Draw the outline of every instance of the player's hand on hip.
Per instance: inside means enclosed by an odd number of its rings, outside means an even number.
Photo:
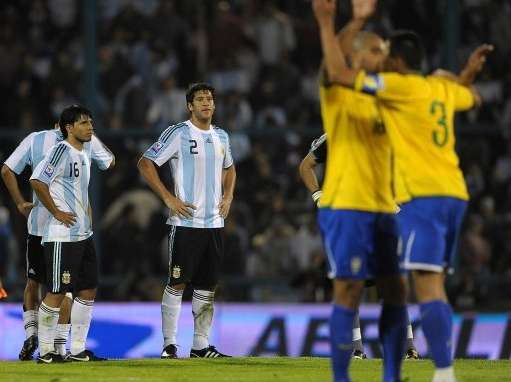
[[[353,19],[365,20],[372,16],[376,10],[376,6],[377,0],[352,0]]]
[[[223,198],[219,205],[219,213],[222,218],[226,219],[229,213],[232,201],[232,197],[223,197]]]
[[[193,216],[193,210],[196,210],[196,207],[190,203],[184,202],[177,198],[173,198],[166,203],[168,208],[171,210],[171,214],[176,215],[179,217],[184,218],[192,218]]]
[[[56,219],[62,223],[67,227],[70,227],[75,224],[76,220],[76,215],[72,213],[58,210],[54,215],[55,219]]]
[[[28,218],[29,215],[34,205],[33,203],[29,202],[24,202],[17,205],[17,207],[18,211],[27,218]]]
[[[313,0],[312,5],[315,16],[319,24],[332,21],[336,11],[336,0]]]

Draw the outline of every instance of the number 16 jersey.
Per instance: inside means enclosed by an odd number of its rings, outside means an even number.
[[[404,75],[392,73],[367,74],[362,71],[356,79],[355,89],[377,97],[380,107],[380,111],[395,154],[396,178],[396,200],[401,203],[416,197],[435,196],[455,197],[464,200],[469,199],[466,186],[455,149],[455,137],[453,129],[455,112],[470,109],[474,104],[474,97],[469,89],[454,82],[437,76],[423,76],[414,74]]]
[[[70,212],[76,215],[76,222],[69,228],[52,216],[46,221],[43,231],[43,242],[73,242],[85,240],[92,235],[92,229],[90,217],[88,211],[89,203],[88,188],[90,177],[90,160],[84,147],[80,152],[66,141],[62,141],[52,148],[34,170],[30,179],[40,181],[48,185],[50,194],[58,209],[65,212]]]

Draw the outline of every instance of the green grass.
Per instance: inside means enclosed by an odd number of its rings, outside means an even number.
[[[329,360],[324,358],[244,358],[222,359],[186,359],[170,360],[148,359],[113,361],[83,364],[77,363],[42,365],[31,362],[0,362],[0,382],[28,382],[37,381],[60,382],[104,382],[147,382],[152,381],[179,382],[196,382],[200,381],[217,382],[268,382],[272,381],[285,382],[317,382],[331,381]],[[455,366],[459,382],[476,382],[511,381],[511,361],[457,360]],[[380,381],[381,360],[359,360],[352,363],[351,374],[354,382],[365,382]],[[410,382],[430,382],[434,368],[429,360],[405,361],[403,377],[408,377]]]

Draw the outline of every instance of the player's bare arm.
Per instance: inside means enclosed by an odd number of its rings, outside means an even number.
[[[236,166],[232,165],[228,168],[223,170],[222,186],[223,190],[223,196],[221,201],[219,205],[219,213],[224,219],[228,216],[233,198],[234,188],[235,187],[236,175],[235,167]]]
[[[70,227],[74,225],[76,221],[76,216],[72,213],[59,210],[50,194],[49,190],[49,186],[43,182],[35,179],[31,179],[30,183],[37,196],[42,203],[46,208],[56,219],[62,223],[67,227]]]
[[[192,218],[194,213],[191,211],[197,209],[194,205],[182,201],[170,193],[161,180],[154,164],[152,161],[146,158],[141,158],[138,163],[137,166],[141,175],[146,181],[150,187],[161,199],[170,210],[171,210],[172,214],[175,214],[181,217]]]
[[[337,34],[337,40],[341,47],[342,52],[346,55],[350,53],[352,49],[355,36],[363,29],[368,19],[375,13],[377,0],[366,0],[362,1],[358,0],[352,0],[352,18]]]
[[[299,169],[300,176],[302,180],[306,187],[312,195],[313,200],[317,203],[321,195],[321,192],[318,180],[314,170],[317,165],[314,155],[312,153],[308,153],[302,160],[300,164]]]
[[[359,70],[353,70],[348,67],[342,50],[337,40],[335,33],[335,27],[334,18],[336,10],[336,2],[333,0],[313,0],[313,9],[319,27],[321,44],[323,55],[325,69],[330,83],[337,83],[346,86],[353,87]],[[369,0],[359,0],[367,2]]]
[[[27,218],[30,212],[33,207],[33,203],[26,201],[21,192],[17,180],[16,175],[8,166],[4,164],[1,170],[1,175],[7,189],[19,212]]]

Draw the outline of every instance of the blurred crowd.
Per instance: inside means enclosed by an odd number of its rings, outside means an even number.
[[[222,292],[225,299],[244,300],[327,301],[330,297],[321,242],[315,222],[313,203],[299,179],[297,167],[313,138],[321,133],[317,88],[317,70],[320,60],[319,41],[309,1],[303,0],[130,0],[99,0],[96,8],[97,93],[93,107],[98,134],[117,156],[117,165],[111,174],[99,178],[93,191],[96,198],[95,228],[101,243],[102,296],[114,300],[159,300],[167,269],[166,230],[162,223],[166,213],[157,197],[136,176],[135,164],[141,153],[166,126],[187,118],[184,95],[187,84],[200,79],[212,83],[217,91],[216,122],[229,132],[239,177],[231,216],[226,223],[226,254]],[[483,42],[492,42],[496,47],[476,85],[486,105],[459,118],[459,151],[472,199],[460,243],[459,270],[449,281],[451,297],[459,308],[472,308],[501,302],[502,284],[511,274],[511,28],[511,4],[504,0],[459,0],[460,34],[446,30],[446,0],[380,0],[378,13],[367,27],[384,34],[395,29],[415,29],[424,39],[428,54],[427,71],[446,65],[446,54],[452,54],[461,65],[473,48]],[[83,34],[86,2],[74,0],[2,1],[0,17],[0,119],[0,134],[15,133],[0,143],[0,158],[2,162],[24,134],[53,125],[64,105],[84,100],[83,74],[87,60]],[[3,187],[0,202],[0,254],[0,274],[12,285],[23,285],[23,223],[15,213]],[[448,32],[459,37],[458,51],[449,53],[442,42]],[[339,23],[346,22],[350,15],[349,1],[341,1]],[[171,182],[167,169],[161,171]]]

